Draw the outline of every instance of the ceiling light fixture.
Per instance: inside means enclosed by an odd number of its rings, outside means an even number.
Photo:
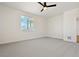
[[[49,7],[56,7],[56,4],[51,5],[47,5],[47,3],[45,1],[44,3],[38,2],[39,4],[43,6],[42,10],[41,8],[41,13],[44,9],[45,10]]]
[[[42,8],[45,10],[47,10],[47,7]]]

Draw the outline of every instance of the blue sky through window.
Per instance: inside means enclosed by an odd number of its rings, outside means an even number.
[[[28,29],[29,19],[29,17],[23,16],[21,16],[21,29],[25,31]]]

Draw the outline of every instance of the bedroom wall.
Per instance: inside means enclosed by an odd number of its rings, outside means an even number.
[[[49,19],[48,20],[48,36],[54,38],[63,39],[63,14],[56,16]]]
[[[45,29],[46,25],[45,27],[45,22],[44,18],[36,15],[30,14],[32,13],[25,12],[15,9],[0,5],[0,44],[11,42],[19,41],[24,40],[32,39],[35,38],[44,37],[46,33],[45,31],[46,27]],[[28,16],[33,18],[34,20],[35,27],[35,31],[29,32],[23,32],[20,28],[20,16],[22,16],[23,15]]]
[[[78,16],[79,18],[79,8],[75,8],[77,9],[74,9],[66,11],[61,15],[56,16],[49,19],[48,20],[48,36],[54,38],[63,39],[65,41],[72,42],[76,42],[77,38],[76,40],[76,37],[79,31],[79,29],[76,28],[79,28],[79,27],[77,23],[79,22],[77,21],[76,20]]]
[[[63,36],[65,41],[74,42],[76,42],[77,39],[76,38],[77,33],[76,32],[76,20],[78,16],[79,12],[79,11],[78,7],[77,9],[75,9],[64,12],[64,20],[63,25],[64,29],[63,27],[64,31],[63,34],[64,32],[64,36]]]
[[[3,29],[1,28],[3,28],[2,23],[3,21],[0,13],[0,41],[2,41],[3,37],[2,38],[3,34],[2,33]]]

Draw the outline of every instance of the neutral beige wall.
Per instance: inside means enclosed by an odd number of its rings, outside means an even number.
[[[66,11],[61,15],[53,17],[49,19],[48,20],[48,36],[54,38],[58,38],[62,39],[66,41],[72,42],[76,42],[77,38],[76,40],[76,35],[77,35],[79,30],[78,29],[77,30],[78,26],[77,22],[79,21],[76,21],[76,18],[79,17],[79,8],[75,8],[77,9],[74,9]],[[70,38],[69,39],[69,37],[70,37]]]
[[[50,19],[48,19],[48,36],[54,38],[64,39],[63,38],[63,15],[64,14],[53,17]]]
[[[70,10],[65,12],[64,15],[64,20],[63,24],[64,30],[63,29],[64,33],[64,39],[65,41],[76,42],[77,38],[76,40],[76,34],[77,36],[76,31],[76,19],[79,13],[79,9],[78,8],[76,9]],[[67,38],[70,37],[72,38]]]
[[[43,37],[45,34],[45,24],[44,26],[45,21],[44,18],[36,15],[31,14],[26,12],[20,11],[15,9],[0,5],[0,29],[1,27],[0,32],[0,43],[5,43],[18,41],[22,40],[26,40],[34,38]],[[23,32],[20,28],[20,16],[22,16],[23,15],[28,16],[33,18],[34,20],[35,27],[35,31],[31,32]]]

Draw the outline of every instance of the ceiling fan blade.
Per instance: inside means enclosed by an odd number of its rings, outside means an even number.
[[[57,5],[55,4],[53,5],[49,5],[46,7],[53,7]]]
[[[42,8],[41,12],[45,9],[43,8]]]
[[[44,7],[44,5],[40,2],[38,2],[38,3]]]
[[[46,2],[44,2],[44,7],[46,7]]]

